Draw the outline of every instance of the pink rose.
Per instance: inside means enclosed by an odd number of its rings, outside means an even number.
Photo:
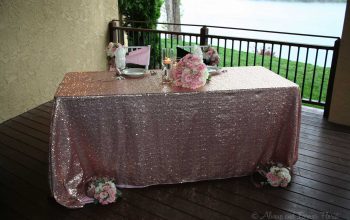
[[[199,71],[201,71],[205,69],[207,67],[204,65],[199,65],[198,68]]]
[[[266,174],[266,177],[271,186],[276,187],[278,187],[280,184],[280,179],[272,173],[270,172]]]
[[[115,194],[116,193],[112,194],[109,194],[111,195],[107,198],[107,202],[112,203],[113,201],[114,203],[116,199]]]
[[[111,187],[109,184],[105,184],[102,188],[102,190],[107,192],[108,191],[112,188]]]
[[[112,188],[108,190],[108,194],[111,195],[115,195],[116,194],[116,190]]]
[[[184,82],[191,82],[192,78],[190,74],[186,74],[184,77]]]
[[[106,205],[110,203],[106,200],[100,200],[99,202],[101,203],[99,204]]]
[[[103,191],[100,193],[99,192],[99,197],[100,199],[104,199],[108,197],[108,193]]]
[[[177,86],[182,86],[182,85],[181,81],[178,80],[174,82],[174,85]]]
[[[191,63],[190,62],[187,66],[188,68],[193,69],[194,67],[195,66]]]

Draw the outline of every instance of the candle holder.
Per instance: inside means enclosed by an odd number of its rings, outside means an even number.
[[[162,51],[162,81],[166,83],[172,82],[171,81],[171,70],[174,60],[175,62],[174,50],[171,48],[163,48]]]

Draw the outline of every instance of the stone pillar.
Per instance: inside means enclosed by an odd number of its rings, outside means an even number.
[[[349,63],[350,57],[350,4],[348,1],[347,5],[344,24],[338,60],[336,73],[334,83],[333,91],[332,100],[330,108],[329,121],[336,123],[350,126],[350,61]]]

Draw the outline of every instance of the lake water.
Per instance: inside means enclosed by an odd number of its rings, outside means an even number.
[[[341,37],[345,13],[346,3],[322,3],[316,2],[312,3],[298,2],[274,1],[242,0],[203,0],[199,1],[193,0],[181,0],[181,23],[194,24],[201,24],[242,28],[299,33]],[[302,43],[306,43],[324,45],[334,45],[334,39],[330,39],[310,37],[262,33],[221,29],[209,28],[209,34],[274,40]],[[181,31],[199,33],[199,27],[191,27],[183,26]],[[166,21],[165,10],[163,9],[160,21]],[[310,57],[311,63],[314,58],[314,52],[310,51]],[[291,59],[295,59],[295,51],[292,55]],[[282,53],[282,57],[286,57],[286,52]],[[321,55],[320,59],[325,57]],[[330,64],[330,60],[326,63]]]
[[[313,3],[297,2],[275,1],[239,0],[200,0],[181,0],[181,22],[191,24],[201,24],[242,28],[289,32],[333,36],[341,37],[345,13],[346,3]],[[214,34],[231,36],[254,37],[310,43],[314,43],[326,45],[332,44],[333,40],[322,39],[302,37],[295,37],[287,35],[280,35],[266,34],[210,28],[210,34]],[[199,27],[189,27],[183,26],[182,31],[199,33]],[[161,20],[165,21],[165,10],[163,10]]]

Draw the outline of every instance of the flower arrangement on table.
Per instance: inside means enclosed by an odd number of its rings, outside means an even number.
[[[116,70],[115,57],[115,53],[118,47],[123,46],[119,43],[115,43],[111,42],[107,45],[105,52],[106,50],[107,59],[108,61],[109,71],[113,71]]]
[[[97,204],[99,203],[103,205],[107,205],[107,204],[115,202],[118,197],[121,197],[121,193],[116,187],[113,179],[110,179],[106,177],[102,177],[104,178],[93,178],[90,182],[87,191],[87,195],[92,198],[94,199],[94,203]]]
[[[263,166],[262,165],[257,167],[257,171],[263,178],[263,180],[258,183],[254,183],[257,187],[261,187],[265,185],[270,185],[274,187],[287,187],[291,180],[291,169],[288,167],[283,166],[283,164],[279,163],[269,162],[267,165]]]
[[[208,46],[210,47],[205,47],[203,50],[203,55],[204,63],[208,65],[215,66],[217,66],[219,64],[220,58],[218,53],[215,48]]]
[[[209,75],[207,68],[203,61],[200,57],[193,54],[188,54],[184,57],[174,66],[173,67],[171,71],[171,78],[173,79],[173,83],[175,86],[179,86],[187,88],[194,89],[201,87],[205,85],[208,79]]]

